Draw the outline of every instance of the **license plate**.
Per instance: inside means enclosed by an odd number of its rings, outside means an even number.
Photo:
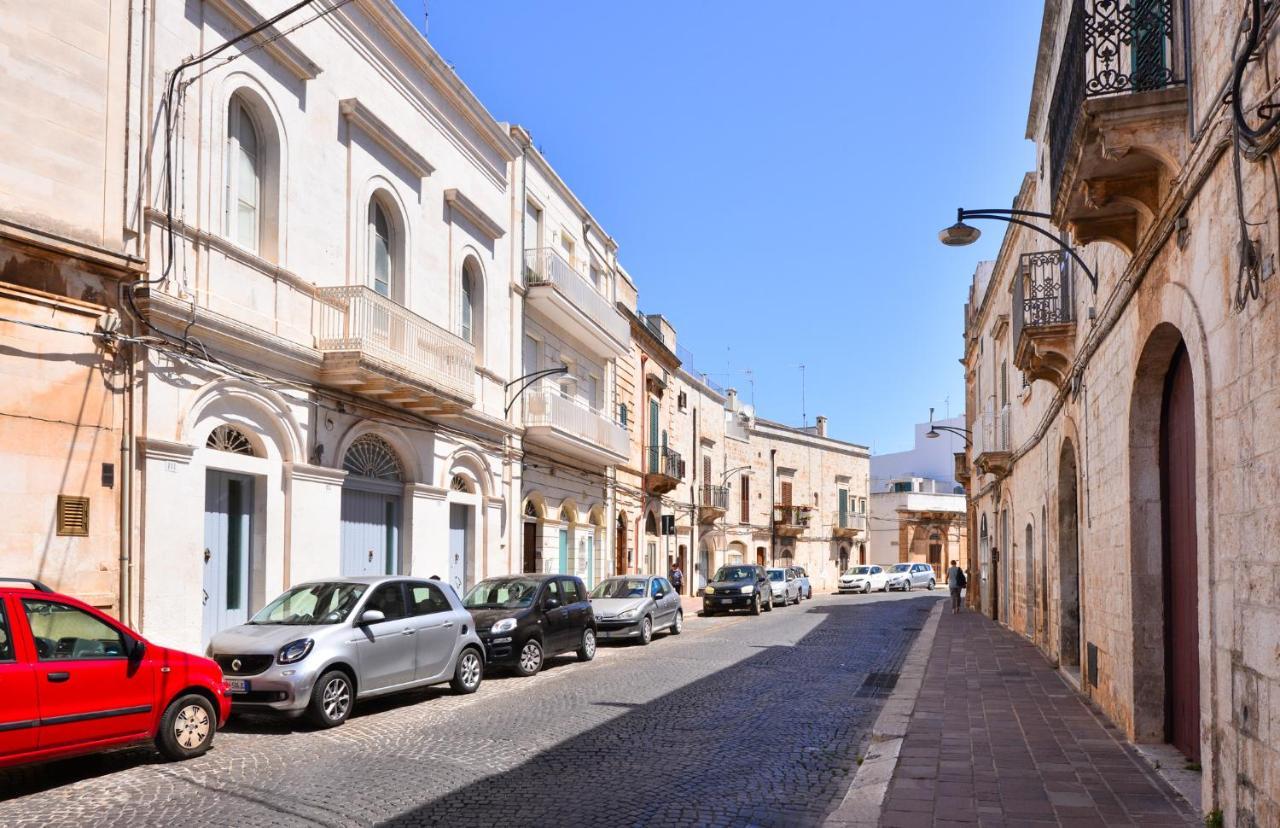
[[[238,694],[243,693],[248,693],[250,690],[250,684],[248,680],[242,679],[229,678],[225,679],[229,692]]]
[[[732,599],[728,598],[724,598],[720,599],[720,604],[730,604],[732,603]]]

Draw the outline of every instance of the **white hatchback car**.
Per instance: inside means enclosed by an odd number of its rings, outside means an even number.
[[[932,590],[936,584],[936,575],[933,569],[929,564],[919,563],[899,563],[889,568],[887,573],[888,583],[888,589],[909,591],[916,587],[922,587]]]
[[[853,566],[840,576],[838,587],[839,593],[868,593],[874,590],[883,591],[887,589],[887,574],[881,566],[873,565]]]

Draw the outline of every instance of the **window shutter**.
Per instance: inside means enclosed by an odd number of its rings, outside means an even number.
[[[741,501],[741,514],[740,521],[743,523],[749,523],[750,508],[749,477],[746,475],[741,475],[741,489],[740,493]]]
[[[792,502],[792,482],[783,480],[781,483],[781,504],[784,506],[789,506]]]
[[[60,536],[75,536],[84,537],[89,535],[90,502],[88,497],[60,495],[57,498],[57,510],[56,533]]]

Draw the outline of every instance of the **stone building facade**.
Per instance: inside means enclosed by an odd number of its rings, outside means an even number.
[[[966,410],[974,444],[961,464],[971,503],[970,536],[977,539],[970,596],[985,611],[1038,644],[1131,740],[1175,749],[1199,775],[1192,796],[1230,825],[1280,825],[1280,560],[1273,542],[1280,410],[1275,404],[1280,322],[1271,276],[1280,239],[1273,162],[1276,132],[1258,110],[1271,93],[1264,66],[1280,57],[1269,31],[1275,16],[1241,27],[1241,15],[1259,4],[1218,1],[1158,3],[1046,2],[1027,136],[1035,143],[1037,162],[1012,203],[1027,222],[1063,239],[1070,249],[1026,226],[1010,225],[995,262],[978,266],[965,314]]]

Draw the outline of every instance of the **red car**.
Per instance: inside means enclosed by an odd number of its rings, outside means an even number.
[[[38,581],[0,577],[0,767],[52,759],[150,741],[169,759],[187,759],[208,751],[218,728],[225,722],[232,708],[220,668],[212,660],[151,644],[110,617],[70,597],[58,594]]]

